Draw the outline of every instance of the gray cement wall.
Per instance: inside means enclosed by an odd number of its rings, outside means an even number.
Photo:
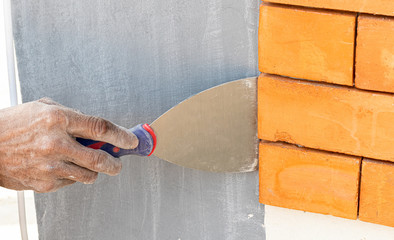
[[[186,98],[203,90],[224,82],[257,75],[257,37],[259,0],[163,1],[148,0],[142,1],[113,0],[105,1],[80,0],[12,0],[15,43],[23,100],[25,102],[47,96],[67,106],[79,109],[86,113],[104,117],[126,127],[130,127],[141,122],[151,122],[168,109]],[[264,239],[264,206],[258,203],[258,173],[234,174],[219,174],[186,169],[155,158],[123,157],[123,172],[117,177],[100,176],[94,185],[76,184],[51,194],[36,194],[37,215],[40,239],[56,240],[69,239],[112,239],[156,239],[193,240],[208,239],[217,240],[224,239],[245,240]]]

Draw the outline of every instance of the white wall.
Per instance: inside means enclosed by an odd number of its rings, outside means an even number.
[[[1,2],[0,5],[0,58],[0,109],[7,107],[10,105],[9,91],[8,80],[7,75],[8,77],[7,64],[5,43],[5,39],[4,18],[4,13],[3,2]]]
[[[17,192],[0,187],[0,239],[15,240],[20,240],[21,238],[18,217]],[[4,9],[2,0],[0,3],[0,109],[2,109],[10,106],[10,101],[8,79],[6,48],[5,38]],[[34,201],[34,196],[32,191],[25,191],[26,209],[29,239],[32,240],[38,239],[38,234]]]
[[[268,240],[344,240],[394,240],[394,228],[384,226],[370,223],[363,222],[358,220],[352,220],[320,214],[311,213],[295,210],[265,205],[265,216],[266,238]]]

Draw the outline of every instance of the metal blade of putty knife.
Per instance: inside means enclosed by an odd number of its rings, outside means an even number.
[[[258,162],[257,112],[257,78],[253,77],[234,81],[211,88],[189,98],[169,110],[151,124],[157,138],[157,145],[153,154],[162,159],[185,167],[216,172],[247,172],[256,170]]]

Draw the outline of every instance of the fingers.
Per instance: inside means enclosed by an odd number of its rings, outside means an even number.
[[[66,123],[66,129],[69,134],[78,137],[107,142],[118,147],[126,149],[132,149],[138,146],[138,138],[133,133],[122,127],[116,125],[107,120],[97,117],[85,115],[75,110],[65,107],[49,98],[43,98],[37,101],[54,107],[47,110],[49,122],[57,124],[61,124]]]
[[[133,133],[122,127],[116,125],[107,120],[97,117],[90,116],[79,113],[72,111],[67,111],[66,113],[68,120],[67,132],[71,135],[89,139],[111,143],[111,144],[121,148],[130,149],[134,148],[138,146],[138,139]]]
[[[30,189],[40,193],[49,192],[53,192],[61,188],[72,184],[76,182],[81,182],[87,184],[92,184],[97,179],[98,173],[89,170],[78,166],[66,160],[67,161],[58,161],[54,164],[52,166],[48,166],[46,173],[41,176],[41,179],[31,179],[26,182],[24,186],[19,187],[19,189]]]
[[[52,181],[35,180],[31,181],[28,185],[27,188],[39,193],[44,193],[53,192],[61,188],[72,184],[76,182],[71,180],[65,179],[57,179]]]
[[[60,170],[59,176],[63,178],[64,179],[68,179],[74,181],[80,182],[86,184],[93,184],[97,178],[98,174],[99,173],[78,166],[71,162],[64,162],[61,167]]]
[[[79,166],[90,170],[94,172],[101,172],[113,176],[119,174],[121,170],[122,164],[120,160],[111,156],[111,155],[105,152],[100,150],[96,150],[84,147],[75,141],[74,141],[63,147],[68,148],[63,153],[69,157],[71,162]]]

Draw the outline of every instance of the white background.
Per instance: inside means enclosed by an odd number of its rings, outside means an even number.
[[[265,205],[265,216],[266,238],[268,240],[394,240],[394,228],[360,221],[358,220],[352,220],[321,214],[319,214]]]
[[[17,197],[17,192],[0,187],[0,239],[9,240],[17,240],[21,239],[18,216]],[[3,3],[1,0],[0,5],[0,109],[9,107],[10,103],[8,80],[5,38],[4,19],[4,10]],[[38,234],[35,213],[34,196],[32,191],[25,191],[27,218],[29,240],[33,240],[38,239]]]

